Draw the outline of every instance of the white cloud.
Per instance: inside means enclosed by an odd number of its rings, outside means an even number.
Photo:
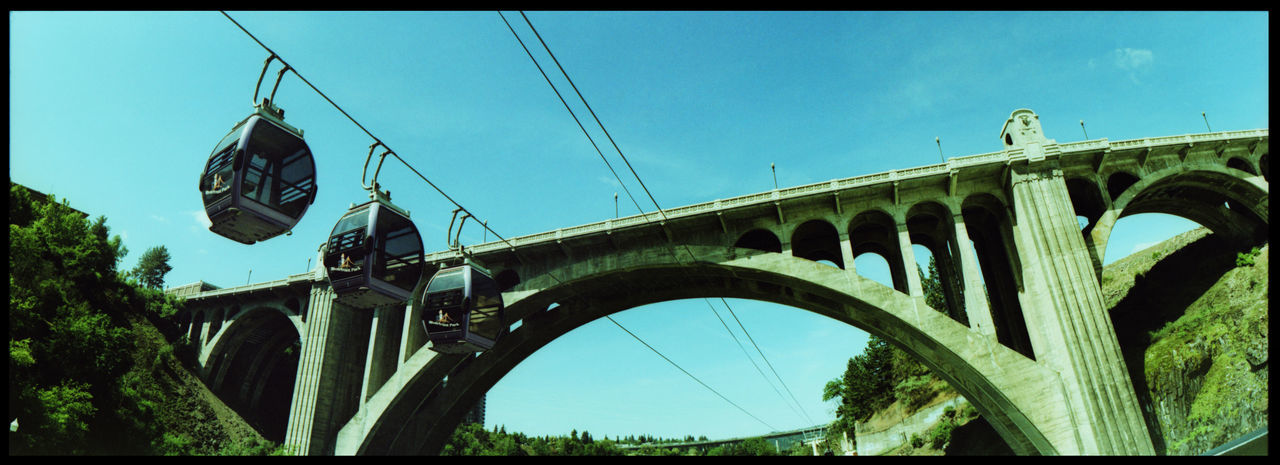
[[[168,223],[169,222],[167,218],[154,214],[150,214],[150,218],[157,221],[164,223]]]
[[[1154,61],[1154,55],[1151,50],[1143,49],[1119,48],[1112,51],[1112,57],[1114,65],[1119,69],[1128,72],[1128,76],[1133,83],[1138,84],[1142,84],[1138,79],[1138,73],[1144,72],[1151,67]]]
[[[192,217],[196,224],[190,228],[193,231],[207,230],[212,224],[203,210],[192,210],[185,212]]]
[[[1133,70],[1142,69],[1150,66],[1154,60],[1154,56],[1151,50],[1141,49],[1122,48],[1114,50],[1113,57],[1115,65],[1121,69],[1128,70]]]

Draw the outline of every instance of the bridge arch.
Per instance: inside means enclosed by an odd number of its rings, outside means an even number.
[[[525,283],[554,281],[545,287],[507,294],[520,297],[508,306],[509,313],[521,316],[523,323],[489,351],[474,357],[437,354],[424,347],[412,357],[420,363],[419,373],[437,373],[403,378],[405,384],[389,387],[396,397],[358,424],[349,423],[340,435],[359,430],[365,433],[357,447],[337,453],[382,454],[433,454],[439,451],[469,407],[521,361],[556,338],[584,324],[613,313],[653,303],[690,298],[725,297],[767,301],[817,313],[876,334],[918,358],[970,400],[1017,453],[1074,453],[1082,448],[1070,431],[1069,418],[1061,390],[1055,385],[1038,381],[1028,390],[1027,379],[1053,379],[1048,369],[926,306],[921,298],[908,296],[850,272],[789,255],[720,247],[689,245],[695,261],[671,262],[669,254],[648,250],[552,270],[547,275],[529,279]],[[546,310],[551,301],[559,304],[554,310]]]
[[[793,256],[817,262],[826,261],[832,263],[838,268],[844,269],[839,234],[835,226],[824,219],[811,219],[803,222],[792,230],[791,237],[791,248]]]
[[[948,207],[937,201],[922,201],[911,206],[906,213],[906,222],[911,242],[921,246],[930,254],[942,285],[940,293],[944,299],[943,308],[937,309],[947,313],[954,319],[967,324],[959,275],[959,271],[954,265],[959,254],[954,216]],[[916,257],[918,261],[923,261],[921,257]],[[927,276],[928,270],[922,270]]]
[[[754,249],[764,251],[780,253],[782,250],[782,246],[781,242],[776,234],[768,229],[760,228],[755,228],[741,235],[734,245],[736,247]]]
[[[1118,170],[1107,175],[1106,188],[1113,204],[1126,190],[1139,181],[1140,177],[1124,170]]]
[[[265,437],[274,441],[284,441],[298,363],[302,330],[299,315],[287,309],[267,306],[253,306],[243,309],[232,307],[223,330],[209,336],[211,340],[202,357],[206,384],[249,422],[255,424]]]
[[[1035,352],[1025,320],[1020,295],[1025,289],[1023,269],[1013,228],[1017,221],[1012,208],[1002,197],[988,192],[980,192],[965,197],[961,204],[961,216],[966,226],[983,282],[985,286],[997,338],[1001,343],[1033,359]]]
[[[851,219],[847,226],[852,255],[856,260],[863,255],[869,253],[876,255],[883,259],[889,270],[892,287],[901,292],[907,292],[907,279],[901,256],[901,249],[893,216],[883,209],[873,208],[860,212]]]
[[[1194,165],[1178,164],[1151,173],[1133,182],[1113,199],[1111,210],[1099,220],[1091,233],[1093,243],[1097,245],[1098,261],[1105,259],[1107,241],[1117,221],[1126,216],[1143,213],[1163,213],[1190,219],[1234,243],[1246,246],[1266,238],[1269,229],[1268,206],[1269,188],[1266,181],[1259,181],[1256,176],[1241,176],[1247,172],[1219,165],[1205,164]]]

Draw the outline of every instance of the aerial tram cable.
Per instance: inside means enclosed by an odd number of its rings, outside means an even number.
[[[739,326],[752,344],[783,387],[791,397],[792,401],[796,403],[804,414],[805,418],[812,424],[812,420],[807,414],[792,392],[777,372],[767,358],[738,318],[734,312],[730,309],[730,313]],[[725,306],[729,309],[729,304],[722,296],[720,299]]]
[[[626,185],[619,177],[616,172],[600,150],[598,146],[590,135],[585,129],[576,115],[571,108],[564,99],[562,95],[551,81],[541,66],[536,59],[525,45],[523,41],[520,37],[514,30],[514,29],[506,19],[504,15],[499,11],[499,14],[510,31],[520,44],[526,53],[533,62],[540,72],[546,81],[555,93],[571,116],[579,126],[584,134],[588,139],[608,168],[613,175],[618,181],[620,185],[622,185],[628,196],[636,206],[638,210],[641,214],[645,214],[644,210],[639,205],[635,198],[631,193],[629,189],[626,188]],[[711,388],[697,378],[690,374],[685,370],[678,365],[673,362],[668,358],[660,352],[655,349],[643,340],[620,324],[610,316],[605,316],[605,318],[621,328],[644,345],[652,350],[656,353],[662,358],[673,364],[678,369],[692,377],[696,381],[700,384],[709,389]],[[668,247],[669,250],[672,254],[674,258],[678,259],[677,255]],[[713,389],[711,390],[721,397],[723,398],[725,397]],[[759,370],[757,365],[757,371],[763,376],[763,372]],[[755,362],[748,356],[749,361],[750,361],[754,364]],[[769,385],[775,390],[775,393],[777,393],[776,388],[773,388],[772,384]],[[728,330],[727,324],[725,324],[726,330]],[[733,336],[732,330],[729,335]],[[707,302],[710,307],[710,301],[707,301]],[[659,207],[659,212],[661,215],[661,210]],[[730,402],[732,404],[736,407],[737,405]],[[766,383],[769,384],[768,382],[766,377]],[[552,55],[553,61],[554,59],[554,55]],[[579,96],[581,99],[581,95],[579,92]],[[599,121],[597,118],[597,122],[599,125]],[[617,147],[615,142],[615,144],[615,150]],[[651,201],[653,197],[650,195]],[[713,314],[714,312],[714,308],[712,308]],[[765,426],[769,426],[766,422]],[[573,81],[570,81],[571,86]],[[526,16],[526,23],[528,20]],[[546,46],[544,42],[544,49]],[[743,348],[744,352],[745,354],[745,348]],[[778,392],[779,396],[782,395]],[[532,27],[531,23],[530,25],[531,29]],[[550,51],[548,48],[548,54]],[[665,220],[665,215],[663,215],[663,216]],[[734,337],[736,341],[736,336],[734,336]],[[568,77],[566,73],[566,78]],[[584,98],[584,103],[586,103]],[[601,125],[601,126],[603,130],[603,126]],[[741,345],[739,344],[739,345],[741,349]],[[536,29],[534,32],[536,33]],[[576,92],[576,86],[575,89]],[[607,130],[606,133],[607,136]],[[656,206],[656,200],[655,203]]]
[[[705,387],[715,393],[724,400],[767,427],[773,431],[777,429],[755,416],[714,389],[704,383],[695,376],[682,368],[677,364],[655,349],[629,330],[610,318],[609,320],[621,329],[631,335],[636,339],[655,353],[692,378],[697,382]]]
[[[768,378],[749,354],[734,333],[730,330],[728,326],[715,308],[711,303],[709,299],[704,299],[708,306],[725,328],[735,342],[743,352],[758,373],[774,391],[780,398],[782,395]],[[787,404],[790,409],[800,417],[800,412],[795,409],[795,405]],[[812,420],[806,417],[806,421],[812,422]]]
[[[609,162],[593,139],[589,134],[576,115],[572,110],[556,87],[551,81],[541,66],[518,35],[499,10],[499,15],[543,76],[546,81],[553,90],[571,116],[578,125],[593,147],[627,194],[640,213],[645,213],[639,205],[635,198]]]
[[[468,210],[432,182],[408,162],[402,158],[389,147],[374,135],[314,85],[299,73],[282,58],[259,40],[251,33],[231,17],[224,11],[220,11],[223,15],[263,48],[270,53],[291,71],[329,103],[358,127],[368,135],[375,140],[375,144],[371,147],[371,153],[376,146],[380,145],[387,149],[383,156],[389,155],[393,156],[420,178],[457,207],[457,211],[465,212],[470,217],[475,217]],[[654,349],[633,333],[626,331],[631,335],[674,365],[679,369],[687,374],[700,384],[716,393],[720,397],[725,398],[719,392],[714,390],[698,379],[672,362],[655,349]],[[515,252],[515,247],[510,242],[488,226],[487,221],[481,223],[486,231],[492,233],[500,240],[509,246],[513,252],[520,256],[519,252]],[[550,273],[547,275],[559,283],[564,282]],[[622,329],[622,326],[609,316],[605,317]],[[377,189],[373,189],[372,195],[377,195]],[[367,169],[368,158],[365,163]],[[769,424],[760,421],[767,426]]]
[[[387,149],[389,155],[393,156],[442,196],[456,207],[461,209],[474,218],[478,218],[434,183],[425,176],[377,137],[302,75],[275,52],[224,11],[219,10],[221,14],[229,20],[265,50],[279,60],[285,67],[341,113],[356,126],[374,140],[376,144],[380,145]],[[495,231],[488,226],[486,222],[482,222],[484,228],[510,246],[512,245],[504,239]]]
[[[564,77],[570,84],[585,106],[589,111],[603,132],[609,140],[619,155],[635,177],[637,181],[653,203],[658,212],[663,219],[667,220],[666,216],[649,189],[647,187],[629,162],[625,155],[618,146],[615,140],[611,136],[585,98],[581,93],[567,73],[567,72],[555,57],[554,53],[553,53],[532,24],[528,17],[521,11],[521,15],[531,30],[539,40],[548,54],[554,61]],[[772,364],[768,362],[768,360],[756,345],[757,350],[765,361],[770,367],[778,378],[779,381],[788,392],[790,395],[791,391],[777,374],[776,370],[773,370]],[[747,330],[739,320],[739,325],[754,345],[754,341]],[[733,311],[727,302],[722,297],[722,301],[733,316],[737,320],[736,314]],[[689,250],[687,244],[683,246],[693,260],[694,256],[691,250]],[[795,400],[794,394],[791,394],[792,400]],[[807,413],[803,416],[808,417]],[[524,43],[521,41],[522,47]],[[801,405],[801,409],[803,412],[803,408]],[[529,56],[532,60],[532,55]],[[549,78],[547,83],[550,83]],[[559,95],[558,90],[556,95]],[[503,17],[504,21],[505,23],[505,17]],[[539,68],[541,70],[540,65]]]
[[[651,193],[644,184],[621,150],[608,132],[586,100],[558,61],[545,42],[522,10],[520,14],[553,60],[579,97],[620,156],[636,178],[642,188],[653,202],[658,211],[665,221],[667,218],[659,206]]]
[[[666,217],[665,214],[652,195],[629,162],[626,158],[624,153],[623,153],[609,134],[607,130],[592,109],[580,92],[573,83],[571,79],[555,57],[553,52],[550,51],[549,47],[537,32],[531,22],[522,11],[521,14],[530,28],[535,34],[538,37],[544,48],[551,57],[556,63],[559,68],[566,79],[573,87],[576,93],[590,112],[597,123],[613,145],[616,150],[632,172],[641,186],[654,204],[659,213],[665,221]],[[793,402],[795,398],[785,383],[777,374],[776,370],[773,370],[772,366],[759,348],[756,345],[757,350],[765,361],[770,367],[779,381],[791,396]],[[507,23],[508,27],[524,48],[523,42],[511,27],[509,23]],[[737,319],[736,315],[728,304],[724,299],[721,299],[734,318]],[[558,96],[560,95],[559,91],[555,89],[555,87],[546,76],[544,71],[543,73],[544,77],[551,86]],[[533,59],[532,55],[528,50],[526,46],[525,48],[526,52],[535,63],[540,71],[542,70],[541,66],[537,64],[537,61]],[[739,326],[750,339],[750,335],[739,320]],[[685,245],[686,250],[692,258],[693,256],[692,251],[688,249],[687,245]],[[590,135],[586,133],[585,129],[583,129],[584,134],[586,134],[589,139],[591,139]],[[731,337],[732,335],[736,341],[736,336],[730,331]],[[750,361],[754,364],[756,363],[748,356],[749,361]],[[809,418],[806,411],[803,416]],[[506,22],[505,17],[499,12],[505,22]],[[769,384],[766,378],[766,383],[773,387],[771,382]],[[596,147],[596,145],[592,139],[592,145]],[[566,109],[569,109],[567,103],[565,103]],[[613,172],[611,165],[609,165],[611,172]],[[633,204],[635,201],[634,196],[632,198]],[[672,249],[673,258],[675,258],[674,252]],[[618,179],[620,184],[622,184],[622,180]],[[804,408],[800,406],[802,413]],[[574,117],[577,122],[577,118],[575,114]],[[617,175],[615,171],[614,174],[617,179]],[[562,103],[564,103],[562,96],[561,98]],[[571,116],[573,113],[571,109],[570,109]],[[630,197],[629,189],[627,192]],[[795,405],[799,406],[798,401]],[[714,314],[714,307],[712,307],[713,312]],[[752,339],[753,345],[755,341]],[[782,393],[778,393],[780,397]],[[643,214],[643,209],[640,210]],[[707,305],[710,305],[709,300]],[[728,328],[726,324],[726,331]],[[762,372],[759,373],[763,376]],[[716,317],[719,317],[718,313]],[[607,159],[606,164],[608,165]],[[811,418],[809,421],[812,422]],[[581,127],[580,122],[579,125]],[[758,366],[757,369],[759,371]],[[775,391],[777,393],[776,388]]]

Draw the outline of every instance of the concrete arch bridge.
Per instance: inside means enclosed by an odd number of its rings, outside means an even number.
[[[949,159],[944,163],[780,189],[672,209],[567,228],[470,247],[469,253],[492,270],[505,291],[507,333],[492,350],[476,355],[445,355],[430,350],[413,306],[358,311],[336,304],[322,269],[276,281],[216,290],[199,284],[169,290],[188,297],[183,322],[198,345],[205,381],[233,402],[257,413],[278,439],[306,454],[436,454],[467,411],[505,374],[539,348],[576,327],[612,313],[655,302],[706,296],[763,300],[815,312],[873,333],[914,355],[963,394],[1018,454],[1153,454],[1152,441],[1100,293],[1100,274],[1109,234],[1120,217],[1157,211],[1186,217],[1245,247],[1265,239],[1269,229],[1268,129],[1114,141],[1102,139],[1060,144],[1044,136],[1036,113],[1018,109],[1004,122],[1001,151]],[[935,258],[944,285],[945,309],[926,306],[912,245],[924,246]],[[865,278],[854,267],[854,258],[866,252],[881,255],[890,265],[893,287]],[[460,258],[456,251],[427,254],[428,269]]]

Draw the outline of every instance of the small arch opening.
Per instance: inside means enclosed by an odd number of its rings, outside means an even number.
[[[509,290],[521,282],[518,273],[512,269],[507,269],[500,272],[494,277],[500,291],[504,292]]]
[[[797,227],[792,235],[792,255],[797,257],[832,265],[838,268],[844,268],[839,241],[838,232],[834,226],[822,220],[810,220]]]
[[[1244,171],[1252,175],[1258,175],[1253,168],[1249,163],[1244,160],[1237,157],[1231,157],[1227,162],[1227,167],[1239,170]]]
[[[735,242],[734,247],[739,248],[747,248],[769,252],[781,253],[782,249],[781,243],[777,236],[771,232],[765,229],[754,229],[744,234]]]
[[[1127,189],[1138,181],[1138,177],[1126,172],[1115,172],[1107,179],[1107,192],[1113,202]]]

